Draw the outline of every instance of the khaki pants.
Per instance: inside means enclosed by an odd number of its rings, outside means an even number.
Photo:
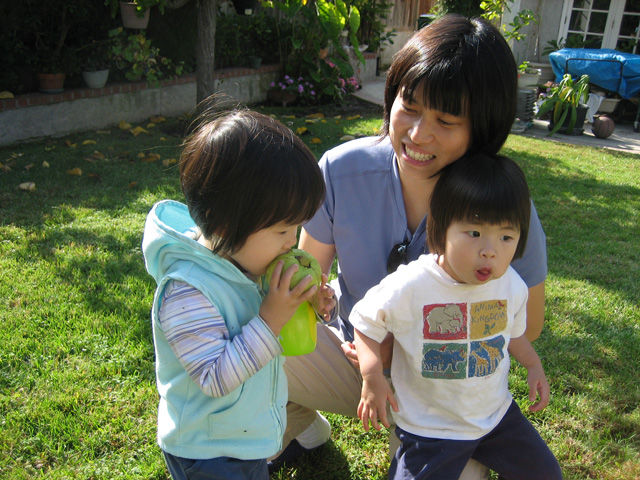
[[[321,324],[317,324],[317,348],[307,355],[287,357],[284,367],[287,377],[289,389],[289,402],[287,406],[287,428],[284,436],[283,449],[314,421],[317,410],[353,417],[357,417],[357,409],[360,399],[362,384],[362,377],[359,370],[347,359],[341,348],[342,340],[333,329]],[[488,478],[488,469],[471,459],[460,478],[462,480],[482,480]],[[390,441],[390,457],[391,459],[400,443],[391,428]]]

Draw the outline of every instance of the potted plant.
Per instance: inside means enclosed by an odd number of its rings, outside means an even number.
[[[586,115],[589,90],[589,79],[588,75],[582,75],[579,80],[575,81],[570,74],[565,74],[560,83],[550,86],[548,92],[547,97],[540,106],[537,116],[540,117],[551,111],[551,120],[549,125],[550,135],[558,133],[574,134],[574,128],[577,127],[575,134],[579,135],[583,133],[583,126]]]
[[[94,41],[86,46],[80,47],[79,52],[83,53],[84,58],[82,74],[86,84],[90,88],[103,88],[107,81],[109,74],[112,53],[111,48],[113,43],[111,38],[99,41]]]
[[[115,17],[119,9],[124,28],[137,29],[146,29],[149,19],[151,7],[157,6],[163,14],[166,3],[165,0],[134,0],[130,1],[110,0],[105,0],[105,5],[110,6],[112,17]]]
[[[531,67],[529,61],[524,61],[519,65],[518,70],[518,85],[519,89],[537,87],[538,83],[539,84],[542,73],[542,69]]]

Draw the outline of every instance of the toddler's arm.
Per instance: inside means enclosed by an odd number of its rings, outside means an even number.
[[[394,411],[398,411],[397,403],[390,386],[383,374],[380,343],[368,337],[359,331],[355,329],[355,342],[363,383],[361,398],[358,408],[358,416],[363,424],[365,431],[369,431],[369,421],[376,430],[380,430],[378,418],[384,427],[389,428],[390,424],[387,418],[386,404],[388,400]]]
[[[529,400],[534,403],[529,408],[530,411],[535,412],[543,410],[548,405],[550,398],[550,388],[547,380],[539,357],[525,334],[520,337],[511,339],[508,348],[510,354],[521,364],[527,369],[528,375],[527,379],[529,387]],[[536,401],[539,394],[539,399],[536,403]]]

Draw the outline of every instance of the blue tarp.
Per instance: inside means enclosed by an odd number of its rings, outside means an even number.
[[[549,59],[557,81],[561,80],[564,73],[569,73],[576,78],[584,74],[589,75],[589,82],[610,91],[619,93],[624,99],[634,97],[640,90],[640,55],[625,53],[610,49],[573,49],[565,48],[550,54]]]

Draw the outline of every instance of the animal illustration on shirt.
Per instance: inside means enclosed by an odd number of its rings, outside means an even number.
[[[455,304],[448,304],[446,305],[433,307],[427,315],[426,319],[429,325],[429,333],[455,333],[459,332],[463,324],[463,314],[459,305]]]

